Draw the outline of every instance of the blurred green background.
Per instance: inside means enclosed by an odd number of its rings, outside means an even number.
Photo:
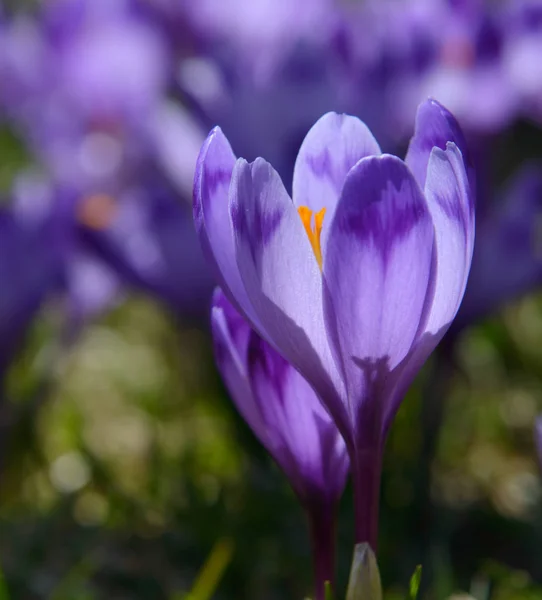
[[[215,371],[208,333],[175,321],[146,299],[132,297],[62,348],[52,347],[51,329],[56,326],[58,307],[51,303],[42,313],[9,377],[12,428],[0,441],[7,447],[0,498],[0,557],[11,598],[91,599],[112,598],[200,599],[187,595],[207,558],[216,566],[206,573],[207,585],[220,576],[215,598],[260,599],[303,598],[311,584],[311,563],[303,516],[285,480],[236,413]],[[380,567],[389,598],[402,598],[417,561],[425,559],[426,575],[434,580],[434,597],[443,598],[455,591],[470,590],[481,600],[487,587],[498,600],[542,597],[532,578],[541,578],[542,500],[540,480],[533,447],[532,420],[542,408],[542,297],[530,297],[506,309],[496,318],[462,333],[450,353],[445,345],[428,364],[400,410],[387,445],[382,493]],[[430,508],[423,503],[423,484],[423,396],[430,396],[429,416],[446,397],[444,428],[431,469]],[[341,506],[339,529],[339,590],[346,582],[353,535],[349,489]]]

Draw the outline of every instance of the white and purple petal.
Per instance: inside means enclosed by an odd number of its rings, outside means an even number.
[[[383,430],[387,430],[404,395],[416,374],[445,334],[456,315],[464,295],[470,270],[474,245],[475,229],[474,205],[462,156],[455,144],[449,142],[445,152],[436,147],[432,150],[428,166],[425,193],[427,203],[435,229],[435,259],[431,276],[431,286],[426,313],[421,321],[417,339],[410,353],[397,370],[397,377],[386,408]]]
[[[248,377],[247,365],[248,347],[250,338],[253,333],[249,325],[228,301],[221,290],[217,288],[214,293],[211,320],[215,357],[219,369],[226,385],[237,408],[242,416],[265,447],[270,450],[270,446],[265,424],[259,407],[253,395]]]
[[[432,151],[428,165],[425,190],[425,194],[435,229],[435,270],[433,278],[434,291],[424,326],[424,333],[436,334],[440,332],[444,333],[451,323],[457,312],[465,291],[473,253],[475,216],[474,204],[462,156],[456,145],[449,142],[445,151],[435,147]]]
[[[227,387],[237,408],[255,434],[281,467],[298,495],[307,506],[311,504],[332,506],[344,489],[349,464],[345,444],[332,420],[305,379],[268,344],[255,333],[244,318],[239,314],[220,289],[216,289],[213,299],[212,326],[216,360]]]
[[[344,488],[349,464],[345,444],[330,416],[324,409],[314,391],[298,371],[257,335],[252,335],[248,355],[248,368],[252,391],[263,416],[268,432],[271,452],[287,475],[300,498],[307,504],[317,499],[331,505],[339,498]]]
[[[425,186],[429,160],[433,148],[437,147],[444,151],[448,142],[453,142],[460,150],[466,165],[469,181],[474,191],[474,172],[471,164],[466,142],[460,127],[453,115],[437,101],[433,99],[429,99],[419,105],[416,117],[415,131],[410,143],[405,160],[407,165],[414,175],[422,190]]]
[[[340,392],[342,385],[331,354],[325,329],[322,307],[322,276],[301,220],[276,171],[261,158],[250,164],[239,158],[232,177],[230,208],[239,270],[249,299],[257,319],[253,324],[262,336],[270,343],[309,380],[321,395],[335,398]],[[338,412],[342,412],[342,403],[334,402]]]
[[[389,374],[409,353],[425,311],[433,260],[434,229],[424,196],[411,173],[401,159],[388,155],[361,160],[349,173],[331,227],[330,236],[324,260],[324,306],[327,328],[336,357],[346,381],[351,423],[359,436],[360,416],[370,414],[372,420],[380,418],[382,407],[374,411],[374,403],[380,401]],[[365,427],[379,428],[377,423],[364,423]]]
[[[220,286],[234,305],[253,322],[257,321],[246,294],[243,282],[237,267],[236,255],[229,213],[229,190],[236,158],[227,139],[218,126],[210,132],[201,150],[197,161],[194,182],[193,207],[194,223],[204,252],[213,268]]]

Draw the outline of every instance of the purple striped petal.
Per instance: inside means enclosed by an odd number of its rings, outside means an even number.
[[[409,146],[405,161],[422,189],[425,187],[427,169],[432,149],[437,147],[445,151],[447,142],[454,142],[461,152],[466,163],[472,189],[474,190],[474,176],[465,139],[460,127],[453,115],[437,101],[433,99],[429,99],[419,105],[416,117],[415,131]]]
[[[203,146],[197,161],[194,183],[194,199],[193,210],[195,226],[204,252],[213,268],[219,283],[228,297],[240,311],[253,321],[257,321],[249,302],[237,266],[234,243],[228,206],[229,189],[236,158],[227,139],[218,126],[210,132]]]
[[[293,179],[293,198],[295,206],[305,206],[318,213],[323,207],[327,210],[322,234],[325,238],[348,171],[363,157],[382,154],[379,145],[366,125],[356,117],[330,112],[321,117],[309,131],[300,148],[295,165]]]
[[[253,323],[260,333],[288,360],[297,367],[321,394],[335,396],[341,385],[329,347],[325,330],[322,306],[322,276],[301,220],[276,171],[265,160],[257,159],[252,165],[239,158],[234,170],[231,189],[231,212],[239,269],[249,298],[261,327]]]
[[[253,333],[249,325],[228,301],[221,290],[217,288],[214,294],[211,321],[216,362],[226,385],[238,410],[263,445],[269,449],[269,440],[260,409],[254,398],[248,378],[247,363],[249,339]]]
[[[461,153],[455,144],[448,143],[445,152],[435,147],[431,153],[427,170],[425,193],[435,229],[436,262],[434,280],[434,292],[424,331],[433,335],[440,332],[442,336],[451,323],[457,312],[465,291],[474,247],[474,205]]]
[[[418,371],[440,341],[450,326],[460,306],[466,287],[472,259],[475,233],[474,206],[461,153],[454,143],[448,143],[445,152],[436,147],[432,150],[427,171],[425,194],[435,229],[435,261],[432,276],[432,285],[427,312],[416,342],[410,354],[398,370],[395,386],[386,409],[384,428],[387,430],[404,395]]]
[[[382,388],[390,372],[405,358],[415,340],[425,309],[433,259],[434,229],[426,202],[414,178],[404,163],[396,157],[384,155],[380,157],[362,159],[348,175],[331,228],[327,251],[324,257],[324,304],[327,327],[333,341],[333,348],[346,380],[353,427],[359,426],[362,412],[367,416],[368,407],[364,401],[382,393]],[[373,406],[370,423],[365,422],[364,427],[377,428]]]
[[[314,502],[315,498],[332,503],[339,498],[344,488],[349,464],[345,444],[331,418],[306,380],[286,361],[263,340],[255,335],[251,339],[249,351],[249,370],[252,389],[266,424],[272,453],[289,478],[299,497],[306,503]]]
[[[269,345],[254,332],[221,291],[217,289],[213,297],[212,328],[217,363],[226,385],[238,410],[260,440],[286,474],[295,491],[307,506],[333,503],[338,499],[344,488],[349,464],[345,444],[332,420],[305,379]]]

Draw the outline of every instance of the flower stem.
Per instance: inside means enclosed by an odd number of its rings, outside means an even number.
[[[317,506],[315,507],[307,507],[312,547],[314,572],[315,594],[315,600],[325,600],[325,584],[328,580],[333,587],[335,576],[335,551],[336,547],[335,538],[335,506]]]
[[[352,464],[352,473],[355,513],[355,543],[368,542],[375,553],[377,552],[379,506],[382,463],[382,454],[380,449],[376,450],[356,450]]]

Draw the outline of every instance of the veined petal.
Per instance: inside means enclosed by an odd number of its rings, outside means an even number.
[[[383,385],[389,374],[407,355],[415,339],[424,313],[433,259],[434,229],[425,199],[413,176],[401,159],[388,155],[363,159],[349,172],[332,224],[326,253],[324,257],[324,307],[327,326],[336,356],[346,378],[352,420],[355,426],[361,411],[368,412],[362,401]],[[378,418],[371,409],[372,418]]]
[[[230,206],[239,270],[258,321],[253,323],[259,333],[305,376],[321,396],[336,396],[341,386],[328,343],[324,323],[322,305],[322,276],[302,222],[276,171],[262,158],[251,164],[239,158],[234,170],[230,192]],[[341,410],[342,404],[335,403],[337,410]]]
[[[211,320],[216,362],[237,409],[264,446],[269,449],[269,439],[260,409],[253,395],[248,376],[247,363],[249,342],[253,332],[249,325],[228,301],[221,290],[217,288],[214,293]]]
[[[296,493],[308,504],[331,504],[339,498],[345,484],[349,463],[345,444],[331,418],[319,401],[317,395],[300,373],[252,330],[247,321],[239,314],[218,287],[213,297],[212,326],[216,359],[223,378],[236,406],[256,435],[287,475]]]
[[[474,206],[461,153],[454,143],[448,143],[445,152],[438,148],[433,148],[428,166],[425,194],[435,229],[435,258],[431,280],[432,288],[428,297],[427,310],[415,343],[410,354],[399,368],[386,410],[384,428],[387,430],[404,395],[418,371],[438,344],[450,326],[460,306],[466,287],[472,259],[475,233]]]
[[[194,183],[194,200],[193,209],[195,226],[203,249],[214,270],[219,283],[228,297],[242,313],[250,316],[251,320],[256,320],[246,294],[237,266],[232,229],[228,207],[229,189],[236,158],[227,139],[219,127],[215,127],[210,133],[203,146],[197,161]]]
[[[434,292],[424,328],[425,333],[436,334],[440,332],[442,336],[454,318],[464,295],[473,254],[475,217],[474,205],[461,153],[455,144],[449,142],[443,152],[439,147],[432,150],[428,165],[425,194],[435,229],[435,251],[436,259],[434,281]]]
[[[470,184],[474,192],[474,172],[471,164],[465,139],[460,127],[453,115],[437,101],[433,99],[428,99],[419,105],[416,117],[415,131],[410,143],[405,160],[406,164],[414,175],[421,188],[424,189],[426,180],[428,165],[432,149],[437,147],[445,151],[447,142],[454,142],[461,152],[465,161]]]
[[[308,132],[300,148],[295,165],[293,177],[293,201],[296,206],[306,206],[315,213],[326,207],[326,216],[322,233],[325,239],[348,171],[363,157],[382,154],[379,145],[366,125],[359,119],[352,116],[330,112],[321,117]]]
[[[288,476],[299,496],[307,502],[315,499],[336,501],[341,494],[345,484],[349,464],[345,444],[331,418],[321,404],[315,392],[298,371],[257,335],[253,335],[250,342],[248,364],[249,376],[254,396],[259,406],[268,430],[272,453]]]

